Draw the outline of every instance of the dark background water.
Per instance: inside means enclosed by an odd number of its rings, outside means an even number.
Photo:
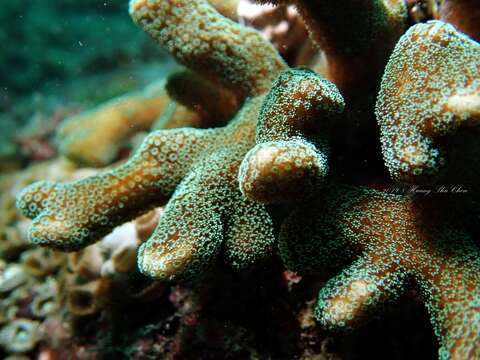
[[[0,41],[2,48],[0,54],[0,81],[3,95],[13,96],[28,93],[46,85],[53,85],[76,78],[128,65],[140,61],[148,61],[160,55],[160,51],[131,20],[128,14],[128,2],[124,0],[68,0],[56,1],[34,0],[17,0],[13,1],[3,1],[0,11],[0,19],[2,26],[0,33]]]
[[[0,119],[0,172],[25,166],[30,155],[19,144],[19,138],[49,137],[45,130],[73,112],[84,110],[111,98],[139,88],[163,76],[174,64],[169,58],[128,16],[128,0],[9,0],[2,2],[0,9]]]

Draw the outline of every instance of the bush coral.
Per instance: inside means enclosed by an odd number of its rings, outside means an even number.
[[[407,142],[417,136],[427,143],[437,136],[449,135],[460,124],[478,125],[478,44],[442,21],[416,25],[404,34],[406,11],[402,1],[269,1],[278,4],[296,3],[313,37],[328,57],[328,80],[307,69],[290,69],[275,49],[257,32],[222,16],[207,0],[130,0],[130,13],[135,22],[193,73],[191,83],[228,89],[224,98],[212,90],[170,94],[188,108],[232,118],[225,126],[206,129],[183,128],[157,131],[150,133],[135,154],[124,164],[70,184],[45,181],[28,186],[18,197],[17,206],[33,220],[29,235],[31,242],[68,251],[80,249],[100,239],[115,227],[158,206],[167,204],[154,233],[138,250],[138,266],[145,275],[162,280],[199,279],[219,257],[235,269],[249,267],[271,255],[275,249],[275,220],[283,221],[277,243],[280,255],[287,268],[304,274],[348,266],[321,289],[315,315],[321,324],[330,329],[348,328],[373,314],[378,306],[395,300],[412,285],[419,287],[441,346],[441,359],[478,357],[480,253],[472,237],[469,209],[464,198],[434,196],[424,199],[374,190],[372,183],[383,189],[390,180],[369,178],[363,186],[340,184],[354,182],[343,166],[345,149],[339,149],[337,144],[349,144],[349,133],[341,131],[355,119],[362,125],[366,112],[358,111],[359,102],[371,103],[389,54],[394,50],[386,68],[377,103],[377,114],[385,160],[394,180],[411,180],[425,169],[411,164],[426,164],[429,175],[441,161],[429,161],[434,151],[424,144]],[[221,112],[211,102],[218,97],[229,111]],[[344,24],[356,14],[355,32]],[[179,84],[185,83],[185,73],[171,79]],[[474,157],[460,149],[465,161]],[[459,172],[460,180],[473,184]],[[449,208],[458,212],[450,217]]]

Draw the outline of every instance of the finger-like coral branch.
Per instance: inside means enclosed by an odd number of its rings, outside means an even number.
[[[142,91],[131,93],[104,103],[95,108],[66,119],[61,125],[57,132],[57,138],[61,154],[77,163],[90,166],[106,166],[116,159],[119,148],[135,133],[149,130],[157,118],[170,106],[175,106],[169,117],[169,122],[176,125],[193,126],[199,123],[200,116],[196,113],[174,104],[172,100],[165,91],[165,81],[152,84]]]
[[[151,134],[130,161],[114,170],[68,184],[61,184],[50,182],[39,182],[24,190],[18,199],[18,206],[26,216],[35,218],[30,233],[30,238],[33,242],[66,250],[75,250],[85,246],[105,235],[116,226],[155,206],[162,204],[174,190],[176,185],[195,159],[197,152],[206,144],[204,140],[211,132],[202,133],[197,130],[156,131]]]
[[[459,128],[478,124],[480,77],[480,45],[457,31],[450,25],[437,21],[433,21],[426,24],[417,24],[404,34],[396,47],[386,68],[377,102],[376,111],[378,123],[381,127],[381,139],[384,158],[391,175],[395,180],[415,182],[426,176],[438,175],[446,160],[447,154],[436,144],[437,140],[442,140],[442,148],[447,147],[446,140]]]
[[[364,94],[369,91],[375,91],[385,64],[392,49],[405,28],[406,10],[403,0],[390,1],[386,0],[360,0],[356,1],[346,0],[283,0],[277,1],[261,0],[258,2],[282,4],[289,3],[295,4],[304,19],[311,36],[325,53],[327,57],[328,67],[328,78],[338,86],[344,96],[349,97],[353,94]]]
[[[166,208],[157,228],[151,238],[140,249],[139,268],[145,273],[155,278],[172,279],[179,275],[190,278],[205,271],[212,263],[218,253],[225,237],[226,259],[233,267],[244,267],[252,263],[270,253],[273,239],[271,219],[262,206],[243,199],[236,188],[236,171],[239,165],[230,161],[234,148],[227,151],[221,151],[202,162],[182,181]],[[256,226],[245,226],[254,222]],[[228,220],[224,226],[223,219]]]
[[[178,62],[199,73],[207,75],[222,82],[227,86],[233,87],[247,95],[255,95],[267,91],[280,70],[287,67],[272,45],[264,41],[259,33],[255,30],[243,27],[222,16],[205,0],[190,1],[186,0],[157,1],[133,0],[130,3],[130,13],[134,21],[170,52]]]
[[[367,255],[358,259],[341,273],[330,280],[321,290],[319,296],[316,316],[323,325],[329,328],[343,327],[347,328],[354,327],[359,322],[364,321],[374,314],[380,304],[397,299],[408,275],[391,264],[386,264],[378,257],[372,257]]]
[[[328,135],[331,122],[343,111],[344,105],[343,99],[334,85],[307,69],[293,69],[282,72],[273,85],[265,100],[259,115],[256,140],[257,144],[245,157],[239,175],[240,188],[247,197],[260,202],[282,202],[296,200],[303,194],[310,192],[322,182],[328,170],[327,158],[328,150]]]
[[[325,266],[347,262],[355,255],[361,256],[355,263],[329,282],[325,288],[321,290],[316,314],[320,321],[329,328],[344,328],[350,326],[387,300],[395,300],[405,287],[407,279],[412,279],[421,290],[432,320],[435,332],[441,343],[440,358],[474,359],[478,354],[479,331],[480,252],[468,233],[464,232],[460,221],[444,214],[443,208],[425,201],[415,200],[409,197],[388,194],[371,190],[345,187],[327,189],[328,195],[316,200],[316,205],[310,203],[292,214],[283,225],[280,237],[280,248],[282,257],[291,268],[300,271],[314,271],[309,259],[317,259],[317,265]],[[319,215],[315,218],[309,216],[312,212]]]

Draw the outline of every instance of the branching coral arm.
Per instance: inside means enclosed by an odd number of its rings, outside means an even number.
[[[328,142],[329,128],[334,119],[339,117],[344,108],[344,100],[334,85],[309,69],[290,69],[282,72],[273,84],[263,103],[259,116],[256,139],[257,145],[246,155],[239,173],[240,188],[247,197],[256,201],[268,203],[286,202],[296,200],[304,194],[313,191],[313,188],[321,184],[328,171],[327,155],[329,151]]]
[[[141,271],[151,277],[159,279],[190,278],[206,270],[219,251],[223,235],[221,196],[218,192],[224,187],[218,187],[218,183],[223,181],[222,171],[217,171],[211,158],[209,162],[198,167],[183,180],[168,203],[166,210],[153,234],[147,242],[142,245],[139,251],[139,260],[138,264]],[[208,176],[204,173],[205,167],[210,170]]]
[[[47,182],[36,183],[25,189],[18,197],[17,205],[27,217],[34,218],[29,235],[32,242],[70,251],[83,247],[105,235],[114,227],[155,206],[160,205],[166,201],[196,158],[195,154],[205,145],[205,138],[211,136],[211,132],[203,132],[191,129],[187,130],[156,131],[149,135],[135,155],[125,164],[113,170],[71,183],[63,184]]]
[[[420,286],[429,312],[431,316],[435,333],[441,342],[440,359],[472,359],[480,357],[480,349],[478,345],[480,341],[480,251],[477,245],[472,242],[468,234],[448,226],[434,234],[440,246],[433,247],[432,241],[426,241],[423,245],[423,250],[420,254],[430,253],[431,259],[422,256],[418,257],[417,267],[422,270],[416,274],[415,279]]]
[[[406,273],[393,264],[386,264],[377,256],[362,256],[338,275],[328,281],[326,285],[320,290],[316,312],[316,317],[324,327],[332,329],[340,328],[351,328],[372,316],[380,304],[393,301],[397,299],[408,277]]]
[[[415,25],[404,34],[398,43],[386,67],[376,105],[377,120],[381,128],[382,150],[386,165],[393,179],[399,181],[416,183],[430,181],[444,175],[444,170],[449,161],[449,140],[453,138],[457,130],[478,125],[480,102],[480,44],[455,30],[451,25],[438,21],[432,21],[425,24]]]
[[[205,0],[190,1],[186,0],[130,0],[130,13],[134,21],[138,24],[162,46],[166,48],[175,58],[179,62],[192,70],[219,80],[225,85],[239,90],[246,95],[256,95],[267,91],[280,70],[284,69],[286,65],[272,45],[264,41],[259,33],[252,29],[246,28],[221,15]]]
[[[443,209],[429,199],[415,199],[405,196],[393,195],[367,189],[337,186],[326,190],[326,195],[316,201],[317,205],[310,204],[293,212],[282,226],[279,242],[281,255],[289,267],[302,271],[314,271],[313,266],[306,261],[309,255],[317,266],[342,265],[351,261],[352,256],[358,256],[353,264],[339,275],[328,282],[325,288],[321,289],[316,310],[317,317],[326,327],[340,329],[353,326],[383,303],[394,300],[405,291],[410,279],[420,289],[429,312],[434,329],[441,345],[440,352],[441,359],[452,358],[456,359],[473,358],[478,355],[478,344],[480,340],[479,321],[480,269],[480,251],[468,233],[463,231],[461,218],[447,216]],[[305,217],[307,211],[319,214],[314,221]]]
[[[188,279],[197,277],[211,266],[225,239],[226,261],[236,268],[243,268],[270,254],[273,244],[272,223],[264,207],[242,198],[235,187],[236,173],[232,166],[238,169],[238,165],[229,164],[228,159],[234,149],[224,152],[220,151],[196,167],[182,182],[170,200],[156,230],[150,239],[143,244],[139,252],[139,267],[142,272],[154,278],[167,280],[175,278]]]

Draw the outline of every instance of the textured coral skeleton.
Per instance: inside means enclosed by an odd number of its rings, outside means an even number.
[[[72,183],[39,182],[23,190],[16,204],[33,221],[29,236],[32,242],[68,251],[85,247],[111,231],[115,227],[162,204],[167,204],[152,237],[140,247],[137,264],[143,273],[161,280],[200,278],[219,257],[235,268],[245,268],[272,255],[275,249],[274,220],[266,204],[283,204],[283,209],[294,210],[282,224],[277,247],[287,268],[303,273],[340,268],[353,262],[321,288],[316,310],[317,320],[329,329],[351,328],[375,313],[379,305],[394,301],[413,284],[419,288],[441,346],[440,358],[464,359],[477,357],[480,338],[480,253],[460,215],[448,217],[448,205],[437,198],[424,200],[358,187],[339,185],[327,179],[330,171],[337,177],[343,169],[329,169],[331,130],[344,120],[344,110],[353,102],[373,96],[390,53],[405,29],[406,10],[403,1],[257,1],[279,4],[295,3],[307,24],[312,37],[327,55],[327,80],[308,69],[289,69],[276,50],[258,33],[222,16],[206,0],[130,0],[130,13],[136,22],[193,74],[177,76],[177,83],[199,76],[197,84],[224,87],[229,95],[220,103],[239,109],[226,126],[212,129],[175,129],[152,132],[130,160],[116,168]],[[442,22],[415,25],[402,36],[387,64],[375,112],[382,132],[382,151],[393,179],[416,182],[417,176],[441,171],[435,150],[430,147],[435,137],[453,134],[458,127],[478,124],[479,44]],[[198,106],[207,113],[217,111],[211,103],[216,91],[193,91],[174,99],[189,107]],[[351,13],[361,13],[357,32],[337,32]],[[420,137],[423,142],[412,151],[412,140]],[[373,52],[373,62],[367,67],[369,53]],[[467,162],[473,155],[464,154]]]

